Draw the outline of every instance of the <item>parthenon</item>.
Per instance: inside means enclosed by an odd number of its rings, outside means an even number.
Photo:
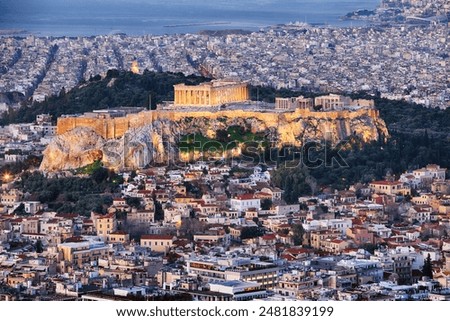
[[[232,81],[216,80],[208,83],[203,83],[199,85],[193,86],[182,84],[174,85],[174,106],[185,106],[206,107],[219,106],[223,104],[231,103],[244,102],[249,100],[249,91],[246,83]]]

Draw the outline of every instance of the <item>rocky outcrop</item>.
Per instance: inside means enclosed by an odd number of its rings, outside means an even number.
[[[80,127],[74,129],[71,131],[57,137],[49,144],[44,152],[44,159],[41,165],[41,169],[47,171],[52,171],[64,169],[77,168],[81,167],[103,158],[103,154],[102,150],[105,144],[104,139],[95,133],[92,129],[84,127]]]
[[[268,139],[273,140],[273,144],[279,147],[286,145],[300,146],[309,140],[329,140],[334,144],[352,135],[359,136],[365,143],[383,137],[388,137],[386,125],[375,110],[353,112],[288,112],[284,113],[270,112],[231,111],[223,112],[179,112],[157,113],[145,112],[131,120],[115,119],[113,124],[100,124],[92,120],[84,121],[82,126],[73,126],[57,137],[45,150],[41,170],[48,171],[66,170],[85,166],[98,159],[108,166],[115,169],[132,168],[140,168],[149,163],[174,162],[187,159],[178,148],[179,139],[188,134],[199,133],[214,141],[217,131],[232,126],[238,126],[254,133],[261,133]],[[119,123],[123,131],[119,136],[116,128],[111,126]]]

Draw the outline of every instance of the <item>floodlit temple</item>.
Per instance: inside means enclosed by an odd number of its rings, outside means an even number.
[[[314,104],[313,103],[313,99],[311,98],[305,98],[302,96],[298,97],[283,98],[277,97],[275,100],[275,109],[280,110],[291,110],[299,108],[302,109],[312,109]]]
[[[310,98],[306,98],[302,96],[285,98],[277,97],[275,100],[275,110],[286,110],[305,109],[314,110],[314,107],[318,108],[322,111],[344,110],[347,109],[374,108],[374,100],[362,99],[358,99],[354,100],[349,97],[333,94],[328,95],[320,96],[314,99]]]
[[[206,107],[219,106],[224,104],[244,102],[249,100],[249,90],[247,84],[242,82],[219,80],[214,80],[214,81],[193,86],[191,85],[180,84],[174,85],[174,106],[183,106]]]
[[[359,107],[374,108],[374,100],[360,99],[353,100],[349,97],[333,94],[323,96],[316,97],[314,103],[315,106],[322,106],[322,110],[326,111],[333,110],[341,109],[345,107]]]

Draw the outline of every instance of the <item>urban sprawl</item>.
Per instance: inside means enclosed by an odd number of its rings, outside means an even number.
[[[298,197],[294,202],[286,203],[283,190],[273,184],[276,164],[254,164],[229,161],[210,162],[202,161],[167,166],[148,164],[138,169],[120,169],[111,180],[118,181],[119,190],[93,196],[103,198],[108,205],[87,215],[64,211],[52,211],[44,197],[38,199],[26,190],[23,176],[2,171],[0,191],[0,300],[199,300],[204,301],[289,300],[450,300],[450,184],[446,169],[434,164],[368,183],[358,182],[341,191],[325,186],[311,188],[315,193]],[[231,79],[256,85],[340,93],[367,91],[394,99],[406,99],[432,107],[448,108],[448,26],[438,15],[449,8],[444,1],[385,1],[374,16],[365,18],[388,24],[353,28],[314,27],[301,23],[272,27],[254,33],[221,35],[195,34],[133,37],[121,35],[70,38],[0,37],[0,92],[19,92],[38,101],[112,69],[164,71],[209,75],[216,79]],[[0,128],[0,165],[29,161],[30,156],[40,156],[57,134],[57,128],[48,114],[41,114],[31,124],[12,124]],[[213,100],[214,83],[199,85],[200,97],[184,85],[177,85],[173,110],[184,105],[207,109]],[[109,172],[97,162],[86,168],[70,171],[45,173],[48,179],[64,178],[67,185],[89,177],[102,183]],[[371,100],[354,101],[344,96],[332,95],[315,98],[332,101],[320,112],[361,108],[376,108]],[[313,109],[313,100],[302,98],[277,99],[273,108],[287,113],[296,108]],[[234,94],[232,102],[249,100],[248,89],[239,83],[215,82]],[[408,19],[394,23],[391,14],[400,2]],[[0,111],[18,107],[3,101]],[[70,194],[56,201],[70,203]],[[40,175],[37,170],[25,177]]]
[[[232,34],[215,36],[211,34],[151,35],[137,37],[122,35],[98,36],[73,38],[65,37],[60,38],[27,36],[26,38],[4,37],[0,43],[0,92],[16,91],[40,101],[53,94],[59,94],[62,88],[71,89],[81,81],[97,75],[105,75],[109,69],[124,69],[177,72],[188,74],[203,74],[218,78],[232,78],[258,85],[272,86],[278,88],[306,89],[327,92],[348,93],[362,91],[377,93],[392,99],[404,99],[433,107],[447,108],[449,102],[448,75],[448,27],[440,15],[449,9],[446,1],[430,0],[426,1],[384,1],[376,15],[367,17],[378,22],[372,26],[347,28],[315,27],[300,23],[270,27],[248,34]],[[422,15],[432,18],[419,20],[411,18]],[[6,103],[0,104],[0,111],[10,107]],[[405,21],[397,22],[399,16],[404,17]]]

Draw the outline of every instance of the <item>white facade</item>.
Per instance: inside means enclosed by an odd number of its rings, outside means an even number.
[[[232,280],[234,281],[229,281],[217,283],[210,283],[209,285],[211,291],[216,292],[232,295],[234,300],[240,301],[243,300],[251,300],[257,298],[262,298],[268,296],[265,290],[261,289],[260,284],[256,282],[247,282],[236,280]]]
[[[320,230],[339,230],[343,236],[344,235],[346,234],[347,229],[352,227],[352,221],[349,219],[331,219],[329,220],[315,220],[311,221],[308,223],[303,225],[305,229],[305,230],[309,231]]]
[[[254,198],[252,197],[254,196],[246,196],[244,195],[236,198],[232,198],[230,202],[231,208],[236,210],[240,212],[243,212],[251,208],[260,209],[260,199]]]

